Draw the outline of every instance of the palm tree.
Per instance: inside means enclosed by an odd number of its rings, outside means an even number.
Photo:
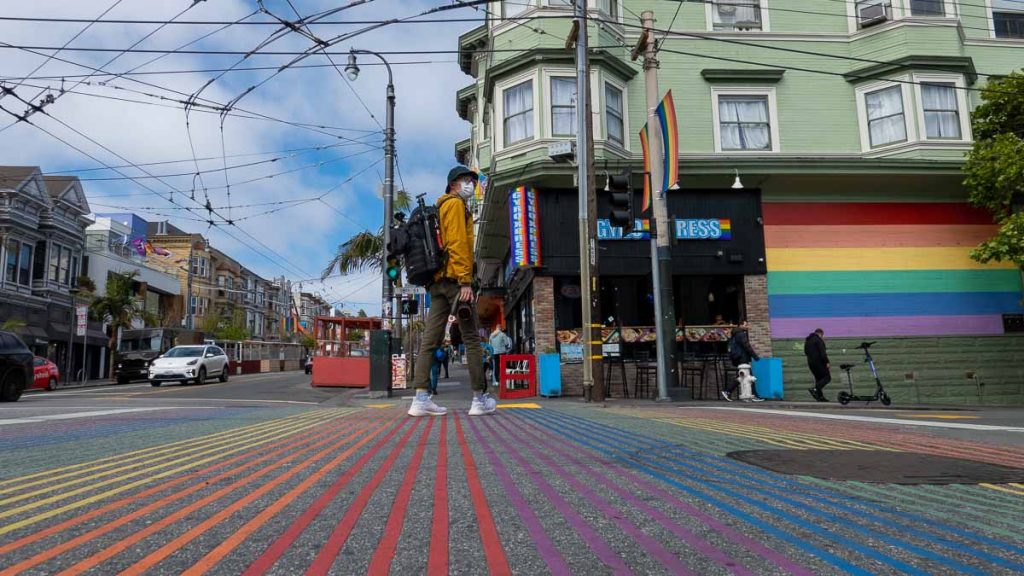
[[[126,274],[110,273],[106,286],[104,296],[94,298],[89,306],[90,311],[93,318],[108,323],[111,328],[111,335],[108,344],[112,359],[111,368],[116,364],[116,343],[122,330],[132,327],[135,321],[141,319],[150,323],[152,315],[145,310],[135,296],[134,285],[137,272],[133,271]]]
[[[380,271],[383,267],[384,253],[383,226],[375,233],[365,230],[358,232],[338,246],[336,255],[332,259],[322,273],[321,279],[325,279],[337,270],[338,274],[344,275],[354,272],[369,270]],[[405,190],[398,190],[395,196],[394,207],[397,211],[408,213],[412,206],[412,199]]]

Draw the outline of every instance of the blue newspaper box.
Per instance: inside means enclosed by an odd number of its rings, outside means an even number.
[[[782,358],[763,358],[752,363],[752,371],[754,376],[757,380],[755,384],[758,397],[768,399],[777,399],[781,400],[783,397],[783,383]]]
[[[540,354],[538,357],[538,367],[539,395],[543,397],[558,397],[562,395],[561,378],[561,363],[559,354]]]

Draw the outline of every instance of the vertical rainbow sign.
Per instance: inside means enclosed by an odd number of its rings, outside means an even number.
[[[650,160],[649,156],[648,131],[648,126],[646,123],[639,133],[640,144],[642,152],[644,176],[643,181],[643,195],[641,213],[645,213],[649,210],[651,203]]]
[[[539,266],[541,262],[539,239],[538,214],[536,192],[530,188],[523,185],[513,190],[509,197],[510,234],[511,238],[511,261],[514,267],[526,267]]]
[[[662,190],[665,191],[678,188],[679,178],[679,140],[678,127],[672,91],[670,89],[657,108],[656,112],[660,122],[662,133],[662,142],[664,155],[663,186]]]

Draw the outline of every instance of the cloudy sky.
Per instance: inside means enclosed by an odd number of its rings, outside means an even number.
[[[380,279],[371,272],[315,281],[340,242],[363,229],[377,230],[382,221],[383,133],[387,72],[372,59],[360,57],[361,75],[351,84],[319,53],[276,75],[274,70],[295,56],[254,54],[243,60],[239,55],[134,53],[42,49],[52,47],[85,48],[172,50],[225,51],[251,51],[281,27],[268,25],[96,23],[0,20],[0,81],[17,94],[0,97],[1,107],[20,115],[27,107],[17,99],[36,102],[52,94],[56,99],[26,124],[0,111],[0,164],[40,166],[45,173],[62,172],[80,176],[94,213],[133,211],[149,221],[168,220],[185,230],[204,233],[218,247],[264,277],[306,278],[302,289],[320,292],[331,301],[345,301],[348,308],[379,312]],[[453,161],[453,143],[467,136],[470,127],[455,114],[454,93],[473,80],[459,71],[455,54],[386,55],[393,65],[397,98],[396,129],[401,182],[412,193],[437,194]],[[252,0],[75,0],[34,0],[30,2],[3,2],[2,17],[71,18],[145,21],[273,22]],[[345,52],[351,47],[379,51],[456,50],[458,35],[478,25],[472,21],[391,25],[341,41],[330,51]],[[365,22],[410,16],[450,2],[443,0],[370,0],[309,26],[314,36],[326,40],[366,27]],[[265,8],[285,20],[309,15],[350,4],[348,0],[286,0],[264,0]],[[260,51],[302,52],[314,43],[293,31]],[[224,119],[214,108],[197,106],[187,115],[183,102],[202,88],[198,103],[214,106],[242,97]],[[482,18],[482,12],[462,7],[422,19]],[[236,220],[236,226],[208,226],[207,199],[218,215]],[[332,57],[342,71],[348,58],[341,53]],[[225,73],[208,71],[234,67],[244,69]]]

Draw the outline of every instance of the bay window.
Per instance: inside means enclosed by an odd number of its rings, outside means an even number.
[[[577,92],[576,79],[572,77],[553,77],[550,82],[551,90],[551,122],[552,136],[576,136],[576,110]]]
[[[503,96],[503,125],[504,147],[534,138],[533,97],[533,84],[531,79],[504,90]]]
[[[870,147],[873,148],[906,141],[907,135],[906,120],[901,86],[893,86],[865,94],[865,105]]]
[[[605,118],[607,129],[607,139],[622,145],[624,144],[624,125],[623,94],[621,90],[609,83],[605,83]]]

